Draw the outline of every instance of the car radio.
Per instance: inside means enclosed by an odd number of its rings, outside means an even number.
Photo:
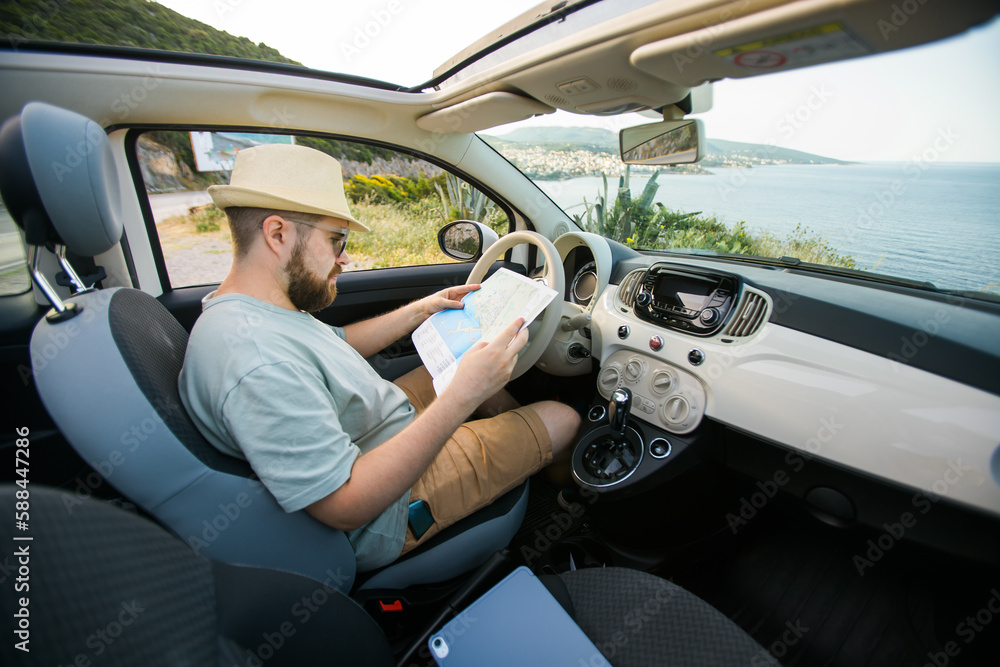
[[[741,282],[738,276],[659,262],[647,270],[635,300],[634,309],[638,318],[669,328],[700,336],[713,335],[722,328],[739,296]]]

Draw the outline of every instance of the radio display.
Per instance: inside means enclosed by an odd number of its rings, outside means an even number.
[[[697,313],[703,310],[709,301],[716,286],[715,282],[693,279],[676,275],[662,275],[657,280],[652,295],[655,306],[666,309],[688,309]]]

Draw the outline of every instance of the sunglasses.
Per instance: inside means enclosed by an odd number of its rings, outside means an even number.
[[[335,257],[339,259],[346,250],[348,240],[349,230],[342,228],[337,228],[338,231],[330,239],[335,252]],[[325,231],[333,231],[330,226],[320,223],[316,223],[283,216],[286,220]]]

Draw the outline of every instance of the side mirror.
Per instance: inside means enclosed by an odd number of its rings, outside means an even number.
[[[462,261],[471,261],[480,258],[485,250],[498,241],[499,237],[495,231],[486,225],[479,222],[466,220],[458,220],[445,225],[438,233],[439,245],[443,253],[449,257]]]
[[[690,119],[686,120],[672,120],[629,128],[625,128],[620,131],[620,151],[622,160],[628,164],[657,165],[666,165],[692,163],[699,161],[704,156],[705,150],[704,126],[701,120]]]

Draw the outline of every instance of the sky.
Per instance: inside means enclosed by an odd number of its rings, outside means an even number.
[[[1000,161],[1000,22],[996,20],[957,38],[909,50],[788,72],[715,83],[713,109],[700,115],[711,138],[772,144],[841,159],[863,161],[906,161],[935,152],[937,160],[953,162]],[[412,86],[430,79],[434,69],[480,37],[538,4],[538,0],[475,2],[468,0],[355,0],[347,3],[324,0],[159,0],[162,5],[222,30],[266,44],[309,67],[362,76]],[[530,120],[524,124],[597,126],[613,130],[654,121],[634,114],[609,119],[559,112]],[[489,134],[502,135],[509,127],[492,128]]]

